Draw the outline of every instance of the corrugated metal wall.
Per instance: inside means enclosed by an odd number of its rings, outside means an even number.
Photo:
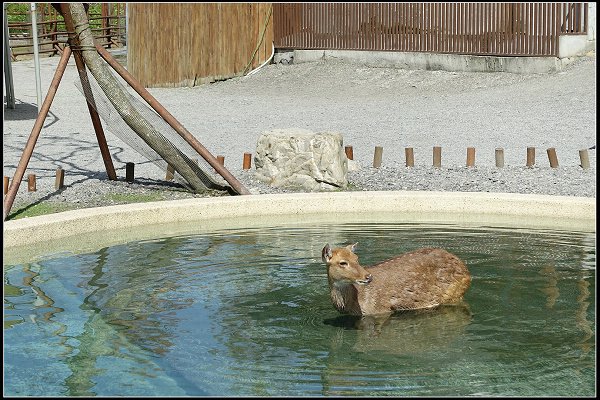
[[[128,49],[127,68],[145,87],[168,87],[191,86],[240,75],[259,66],[271,56],[273,37],[273,24],[271,3],[128,3]]]

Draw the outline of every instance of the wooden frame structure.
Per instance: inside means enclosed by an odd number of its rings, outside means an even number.
[[[109,180],[117,180],[117,178],[100,119],[95,107],[93,96],[87,76],[86,65],[81,50],[80,44],[74,34],[74,24],[68,9],[68,4],[64,3],[56,4],[51,4],[63,15],[69,34],[68,46],[64,49],[47,93],[33,127],[4,199],[4,210],[3,221],[7,218],[12,206],[21,182],[53,100],[71,55],[73,54],[87,102],[88,108]],[[231,187],[235,193],[246,195],[251,193],[188,131],[131,75],[101,46],[96,44],[96,49],[102,58],[131,85],[142,98],[181,136],[199,153],[214,170],[224,178]]]

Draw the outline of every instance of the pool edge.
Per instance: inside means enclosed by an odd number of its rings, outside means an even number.
[[[332,192],[252,195],[246,196],[201,198],[120,205],[82,209],[4,222],[4,248],[28,245],[77,235],[157,224],[217,220],[225,218],[296,215],[326,213],[330,214],[386,212],[422,214],[433,213],[453,214],[459,220],[477,216],[482,220],[494,216],[513,217],[517,219],[528,219],[528,226],[535,225],[538,218],[542,227],[547,227],[549,218],[554,220],[553,225],[566,227],[574,220],[589,222],[589,229],[595,230],[595,198],[501,193],[465,192],[453,192],[365,191],[361,192]]]

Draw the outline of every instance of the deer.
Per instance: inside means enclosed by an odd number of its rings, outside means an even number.
[[[471,283],[471,276],[464,262],[455,255],[441,248],[422,248],[400,255],[366,268],[360,265],[356,251],[357,243],[348,246],[332,249],[328,243],[322,250],[322,260],[326,263],[331,300],[334,306],[340,313],[358,316],[381,316],[385,318],[397,311],[432,309],[441,305],[456,305],[461,303],[464,295]]]

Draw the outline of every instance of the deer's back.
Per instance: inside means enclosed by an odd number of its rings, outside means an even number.
[[[362,286],[359,296],[359,302],[372,309],[389,310],[404,310],[428,308],[443,304],[451,304],[459,302],[470,285],[470,275],[465,265],[459,258],[443,249],[431,248],[424,248],[404,254],[369,267],[367,269],[373,276],[373,281],[368,285]]]

